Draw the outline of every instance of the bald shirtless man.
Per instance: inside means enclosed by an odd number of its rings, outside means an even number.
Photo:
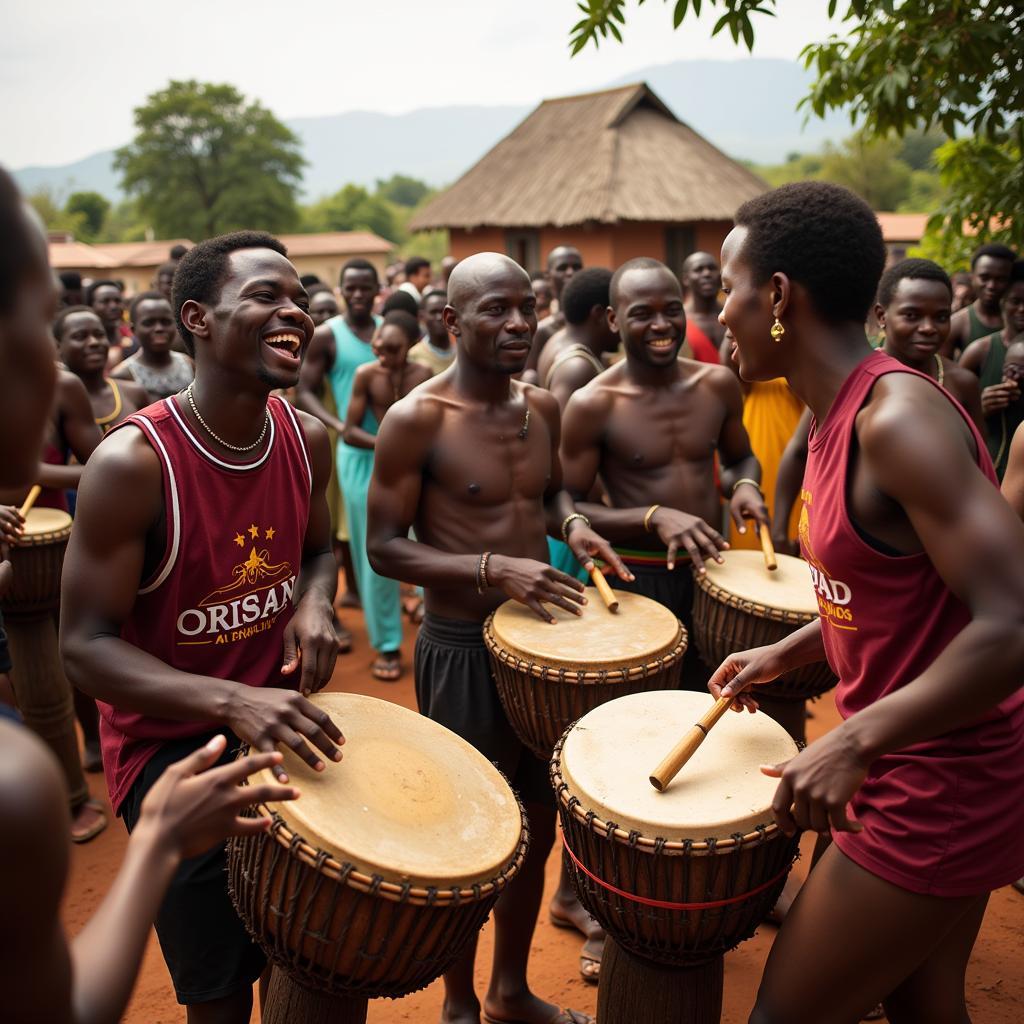
[[[600,533],[614,541],[624,561],[636,574],[635,581],[616,581],[617,586],[644,594],[668,606],[692,633],[693,578],[687,567],[677,572],[680,548],[692,559],[696,572],[704,572],[704,558],[722,560],[719,551],[728,546],[713,524],[721,522],[720,496],[715,483],[714,455],[719,454],[721,489],[739,529],[745,531],[744,520],[770,521],[759,487],[760,470],[742,422],[742,397],[738,383],[729,369],[677,358],[685,335],[686,321],[679,282],[662,262],[642,257],[623,264],[612,278],[609,325],[621,335],[626,358],[572,396],[565,411],[561,454],[567,488]],[[704,691],[710,672],[692,648],[684,662],[684,687]],[[585,502],[599,474],[611,506]]]
[[[683,262],[681,280],[685,292],[686,338],[695,359],[701,362],[715,363],[721,361],[719,354],[724,338],[724,329],[718,319],[722,308],[718,301],[718,296],[721,290],[721,272],[718,262],[712,254],[704,252],[694,252]]]
[[[554,298],[560,305],[563,291],[575,274],[583,270],[583,260],[578,248],[568,245],[560,245],[552,249],[547,258],[547,276],[554,294]],[[539,323],[534,338],[533,345],[526,369],[535,370],[541,353],[548,340],[565,327],[565,317],[560,307],[557,312],[549,316]]]
[[[525,604],[544,620],[555,622],[546,604],[576,613],[585,599],[581,582],[547,565],[546,534],[562,534],[581,562],[589,566],[595,554],[608,561],[627,579],[632,578],[610,547],[576,511],[561,482],[558,403],[547,393],[513,379],[525,366],[536,324],[535,300],[527,274],[507,256],[484,252],[461,261],[450,278],[444,324],[459,348],[454,365],[393,405],[380,428],[368,505],[370,559],[378,573],[423,585],[427,613],[416,644],[416,691],[421,712],[463,736],[502,769],[527,806],[532,846],[521,874],[497,904],[494,967],[482,1011],[473,986],[474,945],[445,978],[446,997],[441,1020],[447,1024],[579,1024],[590,1019],[534,997],[527,984],[527,960],[543,887],[544,865],[554,838],[555,812],[546,764],[532,755],[513,733],[497,696],[482,638],[482,625],[488,614],[510,597]]]

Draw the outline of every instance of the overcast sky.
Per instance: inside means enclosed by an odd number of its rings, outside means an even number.
[[[625,45],[607,43],[570,59],[566,40],[579,14],[574,0],[402,0],[272,2],[265,0],[183,0],[161,4],[109,0],[89,5],[77,0],[48,0],[5,5],[0,43],[0,108],[3,112],[0,162],[11,169],[36,164],[63,164],[128,141],[132,134],[132,109],[171,78],[227,81],[266,104],[281,118],[369,110],[393,113],[452,104],[530,104],[545,97],[589,90],[646,66],[684,59],[743,59],[746,49],[734,46],[727,32],[711,41],[714,11],[671,32],[672,2],[649,0],[641,7],[629,0]],[[758,18],[755,56],[795,59],[804,45],[829,35],[826,0],[781,0],[778,18]]]

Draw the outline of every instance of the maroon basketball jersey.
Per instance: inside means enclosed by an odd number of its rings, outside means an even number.
[[[268,400],[268,441],[262,455],[248,462],[228,461],[215,454],[186,421],[174,396],[128,418],[110,433],[129,427],[140,431],[159,457],[162,469],[167,548],[151,578],[142,581],[131,615],[122,625],[121,638],[181,671],[231,680],[254,686],[294,687],[289,677],[282,676],[284,630],[292,616],[292,597],[301,562],[310,503],[311,469],[304,432],[291,406],[275,397]],[[113,806],[116,810],[135,777],[163,741],[195,735],[214,728],[213,724],[154,718],[98,701],[104,768]]]
[[[949,590],[925,552],[901,556],[886,555],[867,542],[851,521],[845,498],[855,419],[879,377],[891,373],[915,374],[939,390],[961,414],[974,436],[979,467],[996,488],[996,477],[982,437],[960,405],[934,381],[878,351],[865,359],[843,384],[825,420],[811,433],[798,537],[817,592],[826,657],[839,678],[835,702],[844,719],[918,678],[970,621],[970,609]],[[948,897],[982,894],[1024,874],[1024,800],[1024,691],[1019,691],[998,706],[953,731],[876,759],[850,805],[865,829],[860,833],[836,832],[834,838],[844,853],[867,870],[910,891]]]

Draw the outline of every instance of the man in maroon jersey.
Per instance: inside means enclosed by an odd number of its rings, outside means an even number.
[[[334,666],[338,646],[331,624],[336,579],[325,490],[331,467],[325,428],[269,394],[296,385],[303,352],[313,333],[306,293],[280,242],[260,232],[240,232],[201,242],[183,258],[176,272],[173,303],[180,332],[197,365],[194,385],[113,429],[91,458],[80,487],[75,530],[64,565],[63,648],[69,677],[99,701],[104,767],[113,805],[131,831],[139,820],[142,800],[169,764],[224,732],[264,752],[284,743],[317,770],[340,756],[341,731],[302,695],[324,686]],[[157,919],[157,930],[179,1001],[187,1006],[190,1024],[249,1021],[253,986],[266,963],[234,912],[227,892],[223,847],[185,861],[175,875]]]

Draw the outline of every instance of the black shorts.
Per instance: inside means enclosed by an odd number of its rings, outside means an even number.
[[[157,915],[155,925],[161,948],[180,1004],[187,1005],[213,1001],[251,987],[261,974],[266,964],[264,953],[249,936],[232,903],[228,892],[226,850],[224,845],[217,845],[206,853],[183,861],[174,875]],[[131,786],[119,809],[130,833],[138,822],[142,802],[149,790],[168,766],[205,744],[215,732],[167,743],[150,759]],[[227,749],[217,763],[226,763],[234,757],[239,742],[232,734],[226,734],[229,740]]]
[[[0,613],[0,674],[5,674],[10,672],[12,668],[12,662],[10,657],[8,640],[3,620],[2,613]]]
[[[635,577],[633,582],[624,581],[612,574],[608,579],[615,588],[640,594],[662,604],[674,613],[688,631],[688,645],[682,668],[682,688],[689,691],[706,692],[712,671],[701,658],[694,640],[692,611],[695,586],[689,560],[679,563],[671,572],[664,566],[639,565],[627,562],[628,567]]]
[[[451,730],[471,744],[501,770],[524,803],[543,803],[554,807],[554,795],[548,775],[548,762],[538,758],[519,740],[508,721],[497,692],[480,622],[451,619],[427,614],[420,628],[415,647],[414,665],[415,687],[419,710],[425,716]]]

